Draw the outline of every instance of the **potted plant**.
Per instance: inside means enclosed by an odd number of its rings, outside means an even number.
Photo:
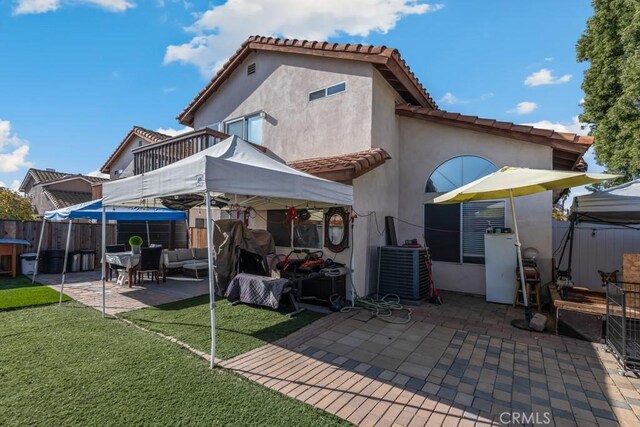
[[[128,242],[131,247],[133,255],[134,254],[139,254],[140,252],[141,245],[143,244],[143,239],[139,236],[132,236],[129,240]]]

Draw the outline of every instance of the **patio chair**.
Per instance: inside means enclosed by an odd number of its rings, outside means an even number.
[[[105,253],[125,252],[127,250],[125,244],[120,244],[118,245],[105,245]],[[125,267],[119,265],[111,264],[107,264],[108,276],[108,280],[111,281],[112,275],[113,271],[118,278],[119,270],[123,270]]]
[[[150,274],[152,280],[155,279],[157,284],[159,284],[161,259],[162,253],[162,246],[159,246],[151,248],[141,248],[140,261],[136,269],[136,273],[138,277],[138,282],[143,283],[145,273]]]

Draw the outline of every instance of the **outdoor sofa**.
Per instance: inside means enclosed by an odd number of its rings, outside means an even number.
[[[181,271],[186,264],[203,263],[208,263],[208,248],[190,248],[187,249],[163,250],[162,265],[164,275],[170,272],[176,272]]]

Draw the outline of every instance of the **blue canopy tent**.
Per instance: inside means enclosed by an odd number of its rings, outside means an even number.
[[[101,221],[103,217],[103,210],[102,199],[99,199],[87,202],[52,211],[47,211],[43,216],[43,223],[40,235],[32,280],[34,283],[38,269],[38,264],[45,227],[47,221],[69,221],[69,226],[67,232],[66,246],[61,284],[60,299],[61,304],[67,268],[67,264],[71,232],[72,220],[77,219],[84,219]],[[187,216],[186,212],[166,208],[133,206],[110,206],[105,208],[106,220],[125,221],[154,221],[187,220]],[[147,239],[149,244],[149,229],[147,224]]]

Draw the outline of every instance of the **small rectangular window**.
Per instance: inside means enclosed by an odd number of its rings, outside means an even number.
[[[262,116],[258,115],[246,117],[246,140],[255,144],[262,144]]]
[[[241,137],[239,138],[244,138],[244,119],[240,119],[232,122],[226,123],[226,133],[230,135],[235,135]]]
[[[317,100],[326,96],[326,89],[322,89],[320,90],[319,90],[309,93],[309,101]]]
[[[247,68],[247,74],[250,75],[255,73],[256,69],[256,64],[254,63],[250,64],[249,64]]]
[[[195,227],[198,228],[206,228],[205,218],[196,218],[195,221]]]
[[[327,88],[327,96],[328,96],[343,92],[346,90],[346,84],[347,83],[344,82],[331,86]]]

